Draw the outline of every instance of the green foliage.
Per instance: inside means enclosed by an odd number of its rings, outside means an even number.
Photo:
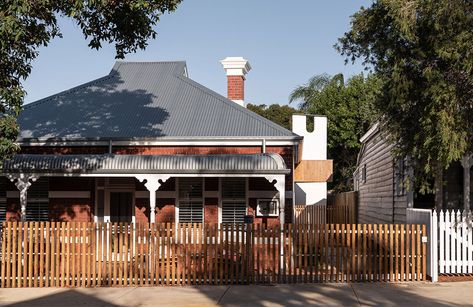
[[[412,157],[416,177],[423,188],[438,167],[446,168],[453,161],[458,160],[466,153],[473,152],[473,2],[465,0],[377,0],[369,8],[363,8],[353,16],[351,29],[339,41],[337,48],[350,62],[360,58],[367,67],[373,69],[382,81],[382,86],[379,97],[375,104],[376,108],[383,117],[384,127],[396,143],[399,154]]]
[[[262,116],[291,131],[292,121],[292,114],[299,112],[295,109],[286,105],[273,104],[268,106],[264,104],[258,105],[248,104],[246,108]]]
[[[21,83],[31,73],[31,63],[38,56],[38,47],[45,46],[54,38],[61,36],[57,21],[58,16],[68,17],[74,20],[81,29],[91,48],[99,49],[103,42],[115,44],[117,58],[123,58],[126,53],[132,52],[146,47],[148,39],[157,37],[153,28],[158,22],[161,14],[175,10],[181,0],[156,0],[152,1],[140,0],[119,1],[113,0],[68,1],[64,0],[1,0],[0,5],[0,162],[9,157],[18,149],[15,142],[19,129],[16,123],[16,119],[21,110],[25,93]]]
[[[339,74],[332,77],[325,75],[317,75],[311,78],[307,84],[298,87],[290,94],[290,101],[301,101],[300,106],[303,112],[310,114],[318,114],[327,116],[328,122],[328,157],[334,160],[334,174],[331,188],[337,191],[346,191],[352,189],[352,178],[356,165],[360,144],[359,140],[376,118],[372,107],[380,85],[379,79],[372,76],[365,78],[362,74],[353,76],[345,83],[343,75]]]

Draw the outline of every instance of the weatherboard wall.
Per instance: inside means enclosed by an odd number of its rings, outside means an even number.
[[[358,181],[359,200],[358,211],[358,221],[361,223],[404,223],[405,221],[407,202],[407,196],[394,196],[394,161],[392,153],[393,145],[388,143],[382,133],[376,131],[369,139],[365,140],[360,155],[358,163],[358,170],[356,174]],[[366,180],[364,181],[362,177],[363,167],[366,167]]]

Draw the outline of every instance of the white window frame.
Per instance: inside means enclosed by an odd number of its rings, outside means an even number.
[[[101,178],[96,178],[95,183],[96,192],[95,194],[94,217],[94,221],[98,223],[98,195],[97,190],[104,190],[104,211],[103,222],[110,222],[111,219],[110,214],[110,192],[132,192],[132,223],[135,224],[136,222],[135,212],[136,210],[136,190],[134,184],[122,185],[110,185],[109,178],[104,178],[104,186],[99,186],[97,181]],[[133,178],[134,183],[134,176],[129,178]]]
[[[111,199],[110,194],[116,192],[123,192],[128,193],[128,192],[132,194],[132,216],[131,214],[132,220],[132,224],[136,223],[135,213],[136,209],[136,204],[135,189],[127,188],[115,188],[111,187],[113,188],[107,188],[105,189],[104,198],[104,222],[111,222],[111,218],[110,213],[111,206],[110,199]]]
[[[223,220],[223,204],[224,200],[223,195],[223,179],[224,179],[229,177],[219,177],[219,183],[218,181],[219,187],[219,191],[218,212],[218,223],[221,224]],[[249,214],[248,213],[249,201],[249,179],[247,176],[245,179],[245,197],[237,200],[244,200],[245,202],[245,215]]]
[[[394,164],[394,196],[397,197],[402,197],[407,195],[407,190],[405,185],[407,177],[407,159],[405,158],[399,157],[395,157],[393,162]]]
[[[175,212],[175,218],[176,224],[181,223],[180,220],[179,210],[180,204],[181,202],[186,203],[184,202],[199,201],[199,199],[202,203],[202,224],[205,223],[205,178],[203,177],[186,177],[189,178],[198,178],[202,180],[202,198],[197,198],[181,199],[180,196],[179,182],[182,177],[176,177],[175,183],[176,185],[175,190],[176,196],[175,205],[176,203]]]
[[[44,180],[44,178],[47,179],[48,181],[48,187],[47,196],[43,198],[44,197],[38,198],[34,198],[29,194],[27,194],[27,198],[26,213],[27,221],[39,221],[37,220],[29,220],[28,215],[28,210],[31,210],[31,204],[47,204],[47,209],[48,215],[46,220],[40,220],[43,221],[50,221],[50,212],[49,208],[50,202],[49,196],[50,182],[50,178],[48,177],[39,178],[41,179],[39,180]],[[33,185],[39,181],[37,181],[32,184]]]
[[[257,199],[256,216],[259,217],[278,217],[279,215],[280,206],[280,202],[278,198],[267,198],[265,199]],[[271,213],[267,214],[261,213],[260,203],[262,202],[276,202],[276,212]]]

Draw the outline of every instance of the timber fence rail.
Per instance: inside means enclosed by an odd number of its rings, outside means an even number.
[[[85,287],[118,286],[193,285],[212,285],[243,284],[381,281],[387,282],[422,281],[426,279],[425,262],[426,244],[421,242],[425,232],[425,225],[330,224],[318,225],[288,224],[283,228],[258,224],[151,224],[40,222],[4,222],[2,234],[0,286],[4,288],[17,287]]]

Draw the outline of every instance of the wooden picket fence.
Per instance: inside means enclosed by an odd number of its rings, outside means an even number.
[[[351,192],[347,192],[335,194],[330,194],[327,200],[327,204],[316,204],[312,205],[298,204],[294,205],[294,224],[354,224],[357,222],[356,218],[357,194],[356,190]]]
[[[294,208],[295,212],[294,223],[297,224],[327,224],[327,205],[314,205],[296,204]]]
[[[332,194],[328,194],[327,203],[327,223],[344,223],[353,224],[357,222],[356,217],[357,211],[358,191],[351,191],[347,192]]]
[[[434,258],[438,260],[438,274],[473,274],[473,246],[472,211],[446,210],[436,211],[432,211],[432,229],[438,233],[435,234],[438,239],[434,242],[433,250],[439,256]]]
[[[355,225],[335,224],[315,225],[289,224],[284,227],[246,224],[227,225],[207,224],[151,224],[38,222],[3,222],[0,286],[4,288],[15,287],[85,287],[118,286],[193,285],[216,285],[239,284],[378,281],[393,282],[426,280],[425,245],[422,241],[425,231],[425,225]]]

